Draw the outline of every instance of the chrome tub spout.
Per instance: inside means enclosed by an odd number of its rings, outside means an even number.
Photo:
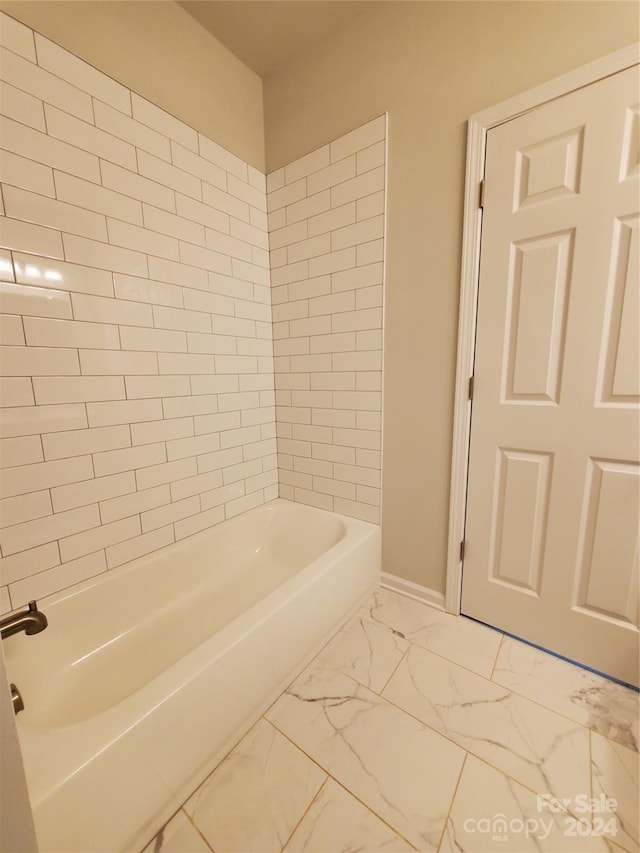
[[[28,609],[12,614],[0,620],[0,632],[2,639],[23,631],[28,635],[36,634],[42,631],[47,627],[48,623],[46,616],[38,609],[36,600],[28,601]]]

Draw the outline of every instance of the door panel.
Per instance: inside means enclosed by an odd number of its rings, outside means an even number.
[[[638,70],[637,66],[558,99],[488,131],[469,470],[462,612],[625,681],[638,685],[638,522],[640,510],[639,424],[639,181]]]

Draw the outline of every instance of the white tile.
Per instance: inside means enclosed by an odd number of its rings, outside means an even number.
[[[107,403],[101,402],[87,404],[87,413],[90,427],[96,427],[156,420],[162,417],[162,406],[160,400],[153,399],[151,400],[138,400],[111,402]]]
[[[591,749],[593,797],[600,801],[615,801],[615,807],[612,802],[610,811],[592,816],[593,826],[598,829],[597,818],[604,819],[605,824],[612,817],[610,831],[605,834],[630,853],[637,850],[640,842],[640,824],[639,817],[640,805],[639,763],[637,752],[612,742],[592,731],[591,738]],[[586,814],[587,819],[592,815]]]
[[[0,110],[1,114],[41,131],[46,131],[43,104],[41,100],[3,81],[0,81]]]
[[[383,139],[378,142],[357,152],[357,170],[358,174],[365,172],[385,164],[385,155],[386,141]]]
[[[215,272],[219,272],[225,274],[231,274],[232,270],[231,259],[227,256],[215,251],[210,250],[205,248],[182,242],[180,244],[180,258],[184,263]]]
[[[42,287],[106,296],[113,296],[113,287],[111,274],[105,270],[91,268],[49,259],[13,253],[17,282]]]
[[[303,178],[282,188],[269,192],[267,199],[267,208],[269,213],[296,202],[306,197],[306,179]]]
[[[231,218],[230,221],[230,235],[250,243],[255,246],[265,249],[269,249],[269,236],[266,227],[259,227]]]
[[[158,132],[174,140],[184,146],[194,151],[198,151],[198,136],[196,132],[181,121],[136,94],[132,92],[133,117]]]
[[[227,373],[244,373],[248,374],[257,372],[257,363],[256,358],[249,356],[237,356],[215,355],[215,372],[224,374]]]
[[[14,52],[33,62],[36,62],[36,57],[33,31],[29,28],[3,12],[0,12],[0,43]]]
[[[94,101],[94,112],[96,126],[117,137],[139,148],[165,160],[170,161],[171,156],[170,143],[168,139],[140,122],[99,101]]]
[[[84,209],[116,218],[137,225],[142,225],[142,207],[140,202],[127,196],[61,172],[55,172],[55,181],[58,198]]]
[[[121,449],[100,452],[93,455],[93,462],[96,477],[100,477],[123,472],[129,472],[165,462],[167,457],[164,442],[154,444],[148,444]]]
[[[120,349],[120,343],[117,326],[101,323],[93,323],[76,320],[64,320],[34,317],[25,317],[23,321],[24,325],[27,344],[34,347],[82,347],[94,349]]]
[[[359,221],[378,215],[384,214],[385,210],[385,194],[382,190],[356,200],[356,210],[357,220]]]
[[[382,239],[377,239],[357,246],[357,262],[358,266],[367,265],[374,263],[383,261],[384,257],[384,243]]]
[[[17,188],[5,187],[3,193],[7,215],[28,222],[103,241],[107,239],[106,221],[103,216],[61,201],[51,199]]]
[[[10,249],[56,258],[63,258],[62,238],[59,232],[23,221],[2,216],[0,220],[0,246]]]
[[[18,552],[68,536],[90,528],[97,529],[100,521],[97,505],[57,513],[47,517],[15,525],[2,531],[1,538],[2,552],[4,556],[9,556]],[[66,557],[62,554],[63,562]]]
[[[248,180],[248,173],[247,164],[238,157],[204,135],[199,134],[199,151],[201,156],[228,172],[244,181]]]
[[[466,761],[440,848],[443,853],[466,850],[490,853],[498,848],[506,853],[526,853],[536,851],[551,853],[588,853],[613,849],[603,839],[587,834],[571,836],[571,820],[563,810],[555,812],[542,806],[538,795],[469,754]]]
[[[164,547],[174,541],[173,527],[169,526],[136,537],[130,540],[106,548],[107,562],[109,569]]]
[[[380,449],[381,442],[380,433],[376,431],[353,429],[334,429],[334,443],[348,447],[359,447],[369,449]]]
[[[167,442],[167,460],[172,461],[183,459],[219,450],[220,448],[220,440],[217,433],[206,433],[187,438],[173,440]]]
[[[20,436],[13,438],[0,439],[0,468],[4,469],[16,466],[24,465],[37,462],[44,461],[42,447],[39,434],[29,436]]]
[[[159,853],[160,849],[164,853],[210,853],[209,847],[183,811],[179,811],[141,853]]]
[[[325,233],[353,224],[356,220],[356,209],[354,201],[320,214],[311,217],[307,222],[309,236]]]
[[[171,143],[172,162],[175,166],[190,174],[203,180],[213,186],[226,190],[227,186],[227,180],[225,171],[208,160],[174,142]]]
[[[307,180],[307,191],[310,196],[313,194],[329,188],[352,178],[356,176],[356,154],[329,165],[309,176]]]
[[[42,435],[42,443],[46,460],[53,460],[108,450],[118,449],[130,446],[131,442],[129,426],[119,426],[77,430]]]
[[[639,719],[638,694],[634,691],[587,670],[519,641],[505,636],[502,641],[492,680],[508,688],[580,723],[608,738],[637,751],[640,740],[638,732]]]
[[[32,381],[37,405],[52,403],[67,403],[125,399],[125,389],[123,377],[34,377]]]
[[[185,376],[162,376],[140,377],[133,376],[125,378],[127,399],[135,399],[159,397],[182,397],[190,395],[189,379]]]
[[[125,87],[66,50],[35,32],[35,40],[39,66],[43,67],[57,76],[121,111],[130,115],[131,111],[130,92]]]
[[[301,220],[305,220],[316,215],[329,211],[332,207],[331,202],[330,190],[327,189],[305,198],[287,206],[286,211],[286,220],[288,224],[292,224]]]
[[[20,346],[2,346],[0,350],[0,374],[8,376],[57,375],[79,375],[78,355],[75,349],[52,348],[33,346],[26,347]]]
[[[164,420],[146,422],[130,425],[131,435],[133,445],[145,444],[192,436],[194,432],[193,421],[191,417],[175,418],[170,418],[166,416]]]
[[[323,787],[284,848],[284,853],[295,853],[303,851],[307,853],[326,853],[330,851],[365,850],[369,853],[384,851],[391,853],[403,853],[415,850],[378,817],[364,806],[344,788],[329,777]]]
[[[121,327],[120,334],[123,347],[130,350],[144,350],[156,352],[187,352],[186,332],[151,328]]]
[[[59,543],[60,551],[63,562],[69,561],[117,543],[131,539],[140,533],[140,522],[137,516],[95,527],[61,539]]]
[[[64,405],[21,407],[2,410],[0,414],[0,437],[5,438],[32,435],[48,432],[71,430],[88,426],[85,406],[81,404],[68,404]]]
[[[168,483],[156,487],[140,491],[134,491],[125,495],[104,500],[100,504],[100,511],[103,524],[132,516],[145,511],[170,503],[171,498]]]
[[[331,235],[331,247],[333,251],[381,238],[383,236],[384,222],[384,216],[380,216],[370,218],[349,226],[333,231]]]
[[[45,103],[45,111],[48,135],[77,147],[110,162],[117,164],[127,169],[136,170],[136,152],[133,146],[111,135],[89,123]]]
[[[571,797],[578,791],[589,790],[589,734],[585,728],[428,651],[413,645],[382,693],[394,703],[469,751],[532,790],[558,797]]]
[[[144,352],[137,352],[114,350],[79,350],[81,370],[84,375],[121,375],[128,374],[151,375],[159,373],[156,353]]]
[[[174,526],[176,541],[211,527],[219,523],[225,519],[224,507],[213,507],[213,508],[183,520],[175,522]]]
[[[171,374],[175,375],[184,374],[209,374],[214,372],[214,356],[201,354],[161,353],[157,355],[160,374]]]
[[[10,557],[5,557],[0,560],[0,572],[4,583],[14,583],[33,574],[35,565],[41,572],[60,564],[60,558],[57,543],[51,542],[16,554]]]
[[[55,193],[53,177],[53,171],[50,167],[27,159],[4,149],[0,156],[0,182],[28,189],[43,195],[53,197]]]
[[[74,319],[96,322],[137,326],[153,326],[152,310],[150,306],[123,299],[106,298],[74,293],[72,297]]]
[[[382,326],[382,308],[372,308],[370,309],[362,309],[351,312],[336,313],[332,315],[332,330],[336,332],[353,331],[373,329],[380,329]]]
[[[329,146],[326,145],[296,160],[284,167],[284,179],[287,184],[290,184],[328,166],[330,162],[330,157]],[[275,177],[277,173],[271,173],[269,191],[280,187],[273,186]]]
[[[386,128],[386,116],[382,115],[346,134],[331,143],[330,147],[331,155],[331,161],[335,162],[375,143],[385,138]]]
[[[202,290],[207,290],[209,281],[207,271],[198,267],[150,256],[149,261],[149,271],[150,277],[182,286],[185,294],[187,288],[196,288]],[[185,308],[187,304],[185,299]]]
[[[50,493],[55,512],[93,504],[103,500],[135,491],[135,476],[131,471],[110,476],[102,477],[98,475],[97,478],[78,483],[53,488]]]
[[[108,219],[109,244],[124,247],[171,260],[179,260],[178,241],[174,238],[143,228],[113,219]]]
[[[158,305],[182,308],[183,302],[182,288],[168,283],[118,274],[113,274],[115,295],[119,298],[143,302]]]
[[[332,207],[336,207],[351,201],[367,196],[384,188],[384,167],[379,167],[335,186],[331,190],[331,203]]]
[[[281,166],[281,168],[270,173],[266,177],[267,194],[275,190],[280,189],[285,185],[285,168]]]
[[[105,556],[103,550],[47,570],[40,572],[13,584],[10,588],[13,602],[15,606],[21,606],[33,599],[39,599],[97,575],[106,570]]]
[[[206,229],[206,247],[219,253],[229,255],[234,258],[238,258],[250,262],[253,256],[250,244],[242,240],[210,229]]]
[[[138,471],[136,475],[137,484],[139,490],[149,489],[156,486],[174,482],[183,478],[194,476],[197,472],[197,468],[196,461],[192,458],[188,458],[148,467]]]
[[[52,289],[41,288],[3,282],[0,286],[0,310],[9,314],[20,314],[30,316],[50,317],[62,319],[71,319],[72,315],[70,298],[68,293]]]
[[[208,205],[178,193],[176,196],[176,205],[177,213],[180,217],[216,230],[222,233],[230,233],[230,228],[229,215]]]
[[[245,201],[218,188],[205,183],[203,186],[202,197],[202,201],[207,205],[223,213],[228,214],[240,220],[250,222],[250,205]]]
[[[50,515],[53,511],[50,494],[48,490],[37,492],[32,492],[26,495],[16,496],[0,500],[0,526],[6,527]]]
[[[243,458],[243,451],[241,446],[236,446],[229,449],[210,453],[202,456],[198,458],[198,472],[205,473],[212,471],[216,471],[228,465],[240,462]]]
[[[141,513],[142,528],[144,534],[152,530],[198,514],[200,510],[200,503],[198,497],[194,497],[179,501],[154,509]]]
[[[144,204],[144,219],[145,227],[153,231],[202,246],[205,246],[205,231],[204,227],[181,216],[177,216],[160,209]],[[165,257],[165,253],[154,252]]]
[[[218,767],[207,781],[186,803],[185,810],[213,848],[228,850],[280,850],[283,846],[326,778],[326,774],[299,750],[264,720],[260,720]]]
[[[146,276],[148,272],[146,256],[139,252],[107,245],[73,235],[64,235],[63,241],[66,259],[77,263],[115,272],[120,272],[136,276]]]
[[[309,277],[320,276],[337,272],[352,268],[356,265],[356,253],[355,248],[351,247],[339,251],[331,252],[319,257],[313,258],[309,261]]]
[[[189,174],[144,151],[138,151],[138,170],[140,174],[153,181],[164,186],[169,187],[183,194],[202,201],[202,188],[200,179]]]
[[[288,250],[288,259],[290,263],[295,263],[302,260],[327,254],[331,249],[331,240],[328,234],[322,234],[317,236],[289,245]]]
[[[222,473],[218,469],[214,470],[180,480],[171,484],[171,496],[174,501],[178,501],[190,497],[218,488],[222,485]]]
[[[92,110],[91,97],[85,92],[63,80],[59,77],[5,48],[0,49],[0,61],[3,79],[50,104],[55,105],[69,113],[91,122],[93,114]]]
[[[263,493],[260,491],[254,493],[235,498],[228,501],[225,505],[225,515],[227,519],[234,517],[264,503]]]
[[[243,180],[229,174],[227,178],[227,189],[230,194],[246,202],[250,205],[265,212],[267,211],[266,193],[261,189],[255,187]]]
[[[337,292],[382,284],[383,276],[383,267],[381,263],[376,263],[366,266],[361,266],[357,268],[345,271],[334,273],[331,278],[332,291]]]
[[[153,180],[147,178],[103,160],[100,167],[103,185],[119,193],[164,209],[175,213],[175,194],[173,190]]]
[[[436,849],[444,826],[465,755],[461,749],[344,675],[315,662],[302,673],[266,714],[269,720],[363,803],[397,832],[420,849]],[[380,736],[391,731],[394,737]]]
[[[0,486],[0,496],[9,497],[89,479],[94,476],[90,456],[77,456],[70,461],[65,460],[43,462],[31,465],[25,465],[8,469],[4,472]]]

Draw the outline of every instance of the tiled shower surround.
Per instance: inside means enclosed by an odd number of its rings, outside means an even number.
[[[269,220],[265,176],[223,148],[25,26],[1,14],[0,103],[0,331],[2,347],[0,357],[0,613],[69,586],[190,535],[279,495],[374,521],[379,521],[382,256],[385,120],[380,118],[269,176]]]

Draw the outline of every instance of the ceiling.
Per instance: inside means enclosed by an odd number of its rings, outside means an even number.
[[[305,53],[372,4],[369,0],[277,0],[179,0],[179,5],[241,60],[261,77],[269,76],[298,56]]]

